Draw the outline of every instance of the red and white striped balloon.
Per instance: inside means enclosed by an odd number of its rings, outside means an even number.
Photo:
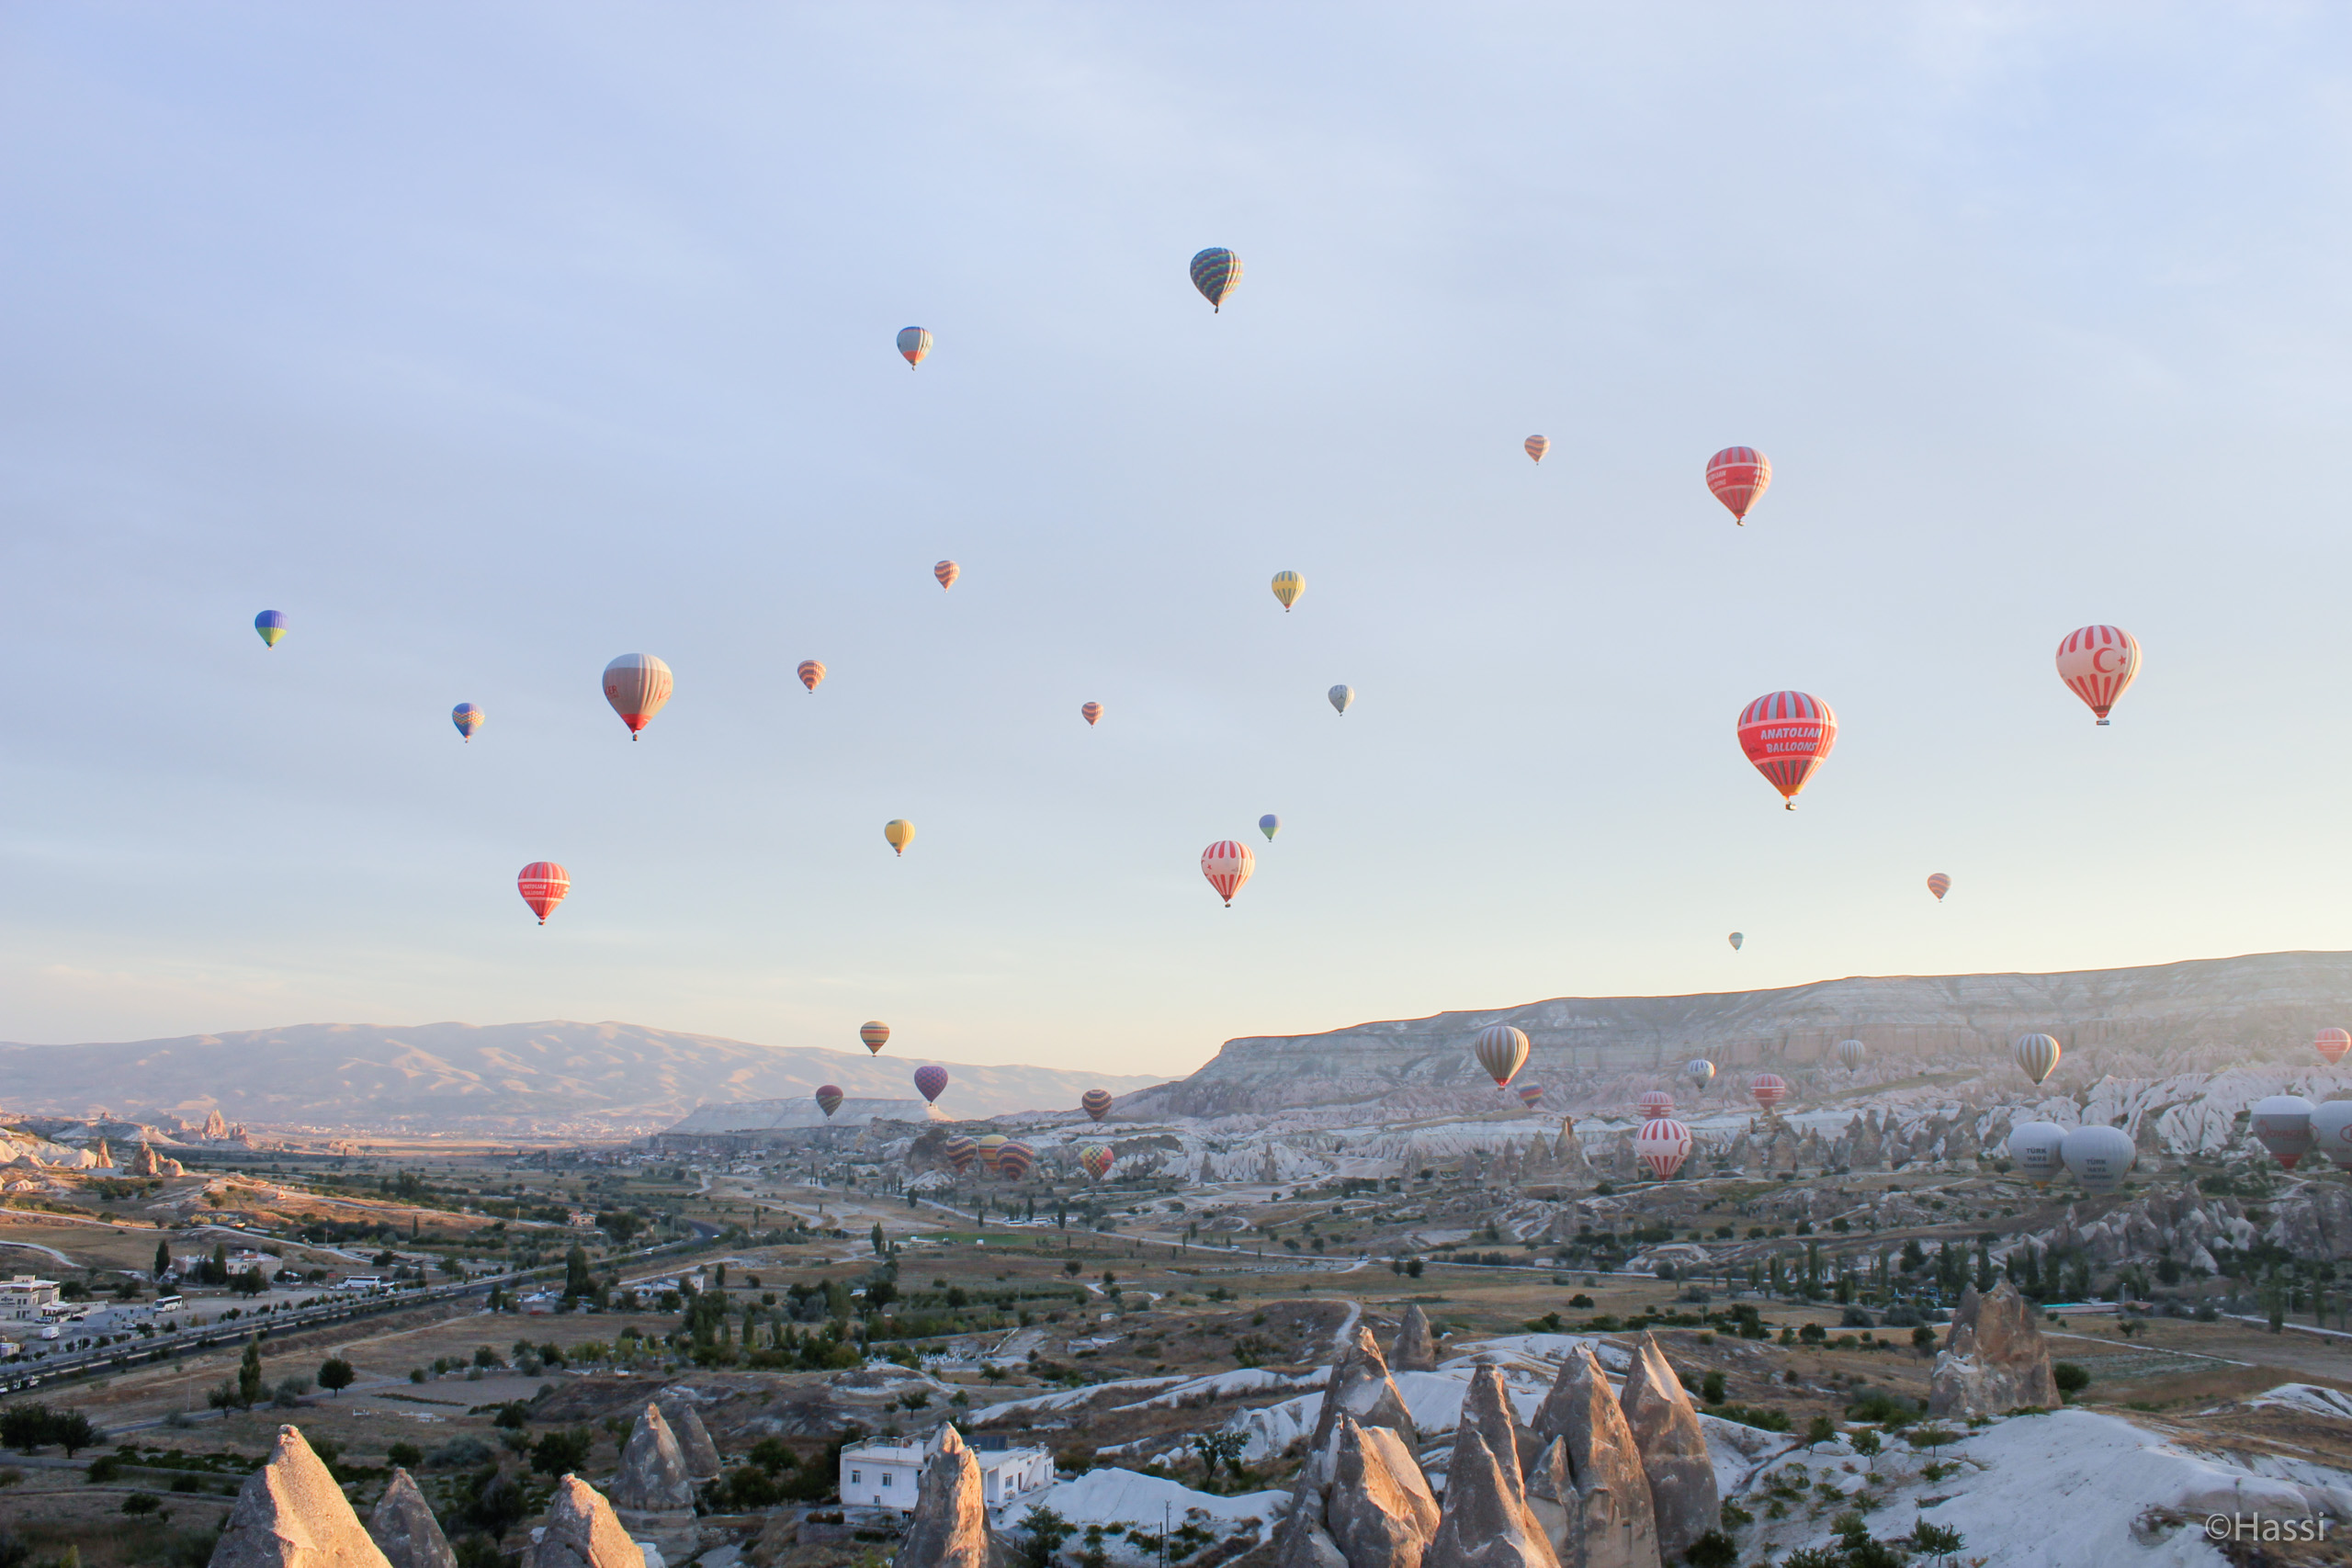
[[[1838,731],[1836,716],[1826,702],[1800,691],[1781,691],[1755,699],[1740,713],[1737,728],[1738,740],[1748,760],[1783,795],[1787,809],[1793,810],[1796,796],[1834,748]]]
[[[1784,1079],[1775,1074],[1764,1073],[1752,1077],[1749,1087],[1750,1094],[1759,1105],[1769,1111],[1786,1099],[1789,1089]]]
[[[2055,663],[2062,681],[2093,710],[2098,725],[2108,725],[2109,710],[2134,681],[2141,663],[2141,649],[2135,639],[2120,627],[2101,625],[2082,627],[2072,633],[2059,646]]]
[[[1634,1139],[1634,1151],[1637,1158],[1660,1180],[1670,1179],[1685,1162],[1692,1147],[1692,1136],[1686,1126],[1668,1116],[1645,1121]]]
[[[1673,1097],[1662,1089],[1652,1089],[1640,1095],[1637,1101],[1638,1110],[1645,1121],[1670,1118],[1675,1109]]]
[[[1736,523],[1742,524],[1750,507],[1763,496],[1771,479],[1771,466],[1768,457],[1751,447],[1736,446],[1721,450],[1709,459],[1705,479],[1712,493],[1733,513]]]
[[[1203,874],[1228,908],[1234,897],[1250,879],[1254,870],[1254,855],[1247,845],[1236,840],[1219,840],[1204,851],[1200,863]]]
[[[525,866],[518,875],[518,889],[526,903],[538,918],[538,923],[544,927],[548,918],[568,895],[571,884],[567,870],[558,863],[536,862]]]
[[[2352,1048],[2352,1033],[2339,1028],[2324,1028],[2318,1032],[2314,1041],[2314,1048],[2327,1065],[2334,1067]]]

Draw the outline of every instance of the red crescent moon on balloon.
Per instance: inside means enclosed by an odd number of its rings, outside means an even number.
[[[2120,654],[2120,649],[2113,648],[2101,648],[2095,654],[2093,658],[2094,670],[2100,675],[2116,672],[2104,664],[2103,660],[2109,651]]]

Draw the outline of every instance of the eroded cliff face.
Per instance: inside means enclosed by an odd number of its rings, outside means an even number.
[[[1467,1049],[1477,1030],[1500,1021],[1527,1032],[1532,1050],[1521,1077],[1675,1071],[1685,1059],[1704,1055],[1724,1068],[1766,1065],[1803,1066],[1827,1062],[1838,1041],[1855,1037],[1870,1047],[1871,1070],[1947,1057],[1975,1061],[2025,1032],[2052,1032],[2073,1059],[2099,1061],[2100,1070],[2132,1077],[2216,1071],[2241,1062],[2301,1060],[2315,1030],[2352,1020],[2352,953],[2291,952],[2135,968],[2059,973],[1846,978],[1772,990],[1646,998],[1555,998],[1510,1009],[1360,1024],[1316,1035],[1234,1039],[1190,1078],[1124,1099],[1123,1114],[1216,1116],[1382,1100],[1425,1100],[1434,1111],[1464,1095],[1494,1094]]]

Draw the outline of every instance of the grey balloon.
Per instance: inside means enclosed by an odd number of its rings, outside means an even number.
[[[2308,1100],[2295,1095],[2275,1095],[2257,1101],[2251,1109],[2249,1131],[2257,1142],[2289,1168],[2312,1148],[2313,1141],[2312,1119],[2315,1110]]]
[[[1343,682],[1331,687],[1327,695],[1336,711],[1343,715],[1353,701],[1354,694],[1351,687]]]
[[[2049,1122],[2032,1121],[2014,1124],[2006,1139],[2008,1155],[2022,1175],[2037,1185],[2046,1185],[2056,1179],[2064,1168],[2061,1151],[2067,1130]]]
[[[2106,1125],[2080,1126],[2065,1134],[2061,1151],[2064,1163],[2086,1190],[2104,1193],[2119,1188],[2137,1159],[2132,1139],[2120,1129]]]
[[[2314,1148],[2342,1168],[2352,1170],[2352,1100],[2336,1100],[2324,1102],[2313,1108],[2310,1122]]]

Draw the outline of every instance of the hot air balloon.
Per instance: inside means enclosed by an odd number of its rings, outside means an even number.
[[[2313,1145],[2312,1118],[2314,1109],[2309,1100],[2298,1096],[2282,1094],[2265,1098],[2252,1106],[2249,1132],[2277,1159],[2282,1168],[2290,1171]]]
[[[2313,1111],[2311,1124],[2314,1148],[2341,1168],[2352,1170],[2352,1100],[2335,1100],[2319,1104]]]
[[[1765,1073],[1755,1076],[1750,1081],[1749,1092],[1758,1104],[1769,1112],[1787,1097],[1788,1087],[1784,1079],[1774,1074]]]
[[[1545,1091],[1544,1086],[1536,1084],[1522,1084],[1514,1091],[1524,1106],[1530,1110],[1535,1109],[1542,1100]]]
[[[1296,571],[1283,570],[1276,573],[1272,581],[1272,591],[1287,613],[1304,592],[1304,578]]]
[[[2348,1051],[2352,1051],[2352,1033],[2339,1028],[2325,1028],[2319,1030],[2314,1040],[2314,1049],[2328,1066],[2333,1066],[2341,1061]]]
[[[1080,1159],[1081,1166],[1092,1179],[1099,1182],[1105,1177],[1114,1163],[1115,1156],[1110,1148],[1101,1145],[1088,1145],[1080,1151]]]
[[[1479,1066],[1493,1078],[1498,1089],[1507,1088],[1528,1058],[1530,1043],[1525,1033],[1512,1026],[1498,1023],[1483,1028],[1473,1043],[1473,1054]]]
[[[1354,694],[1351,687],[1342,683],[1332,686],[1327,694],[1328,699],[1338,713],[1343,716],[1354,699]]]
[[[991,1134],[977,1139],[976,1147],[977,1156],[983,1169],[993,1175],[999,1170],[998,1162],[1001,1152],[1010,1141],[1005,1134]]]
[[[830,1120],[846,1100],[843,1090],[836,1085],[827,1084],[821,1086],[815,1091],[814,1099],[823,1115]]]
[[[916,834],[915,827],[907,819],[892,819],[885,825],[885,840],[893,848],[896,854],[902,857],[905,847],[912,841]]]
[[[2055,659],[2062,681],[2093,710],[2098,726],[2109,725],[2109,712],[2135,679],[2141,661],[2141,649],[2135,639],[2119,626],[2098,625],[2076,629],[2061,643]]]
[[[1816,769],[1831,753],[1837,739],[1837,720],[1827,704],[1803,692],[1781,691],[1756,699],[1742,711],[1736,727],[1739,742],[1749,761],[1784,795],[1785,809],[1793,810],[1796,797]]]
[[[2018,1064],[2034,1084],[2039,1085],[2046,1080],[2058,1064],[2062,1055],[2060,1043],[2052,1036],[2042,1033],[2030,1033],[2019,1037],[2014,1043],[2013,1054]]]
[[[927,1064],[916,1069],[911,1080],[927,1103],[935,1104],[939,1096],[949,1084],[949,1073],[944,1066]]]
[[[1744,933],[1736,931],[1728,934],[1728,942],[1735,952],[1739,951],[1744,944]]]
[[[1254,870],[1254,854],[1245,844],[1232,840],[1219,840],[1204,851],[1201,860],[1202,872],[1229,908],[1233,897],[1249,881]]]
[[[1637,1158],[1660,1180],[1671,1179],[1688,1157],[1692,1145],[1692,1137],[1688,1128],[1669,1116],[1645,1121],[1634,1140],[1634,1151]]]
[[[1643,1092],[1637,1099],[1637,1108],[1641,1116],[1645,1121],[1671,1117],[1675,1108],[1671,1094],[1659,1089]]]
[[[1840,1064],[1849,1069],[1859,1068],[1867,1055],[1867,1047],[1864,1043],[1854,1039],[1849,1039],[1839,1043],[1836,1048]]]
[[[2135,1162],[2137,1153],[2131,1136],[2120,1129],[2103,1124],[2079,1126],[2065,1134],[2060,1151],[2064,1164],[2085,1189],[2093,1192],[2109,1192],[2119,1187]]]
[[[976,1159],[978,1153],[976,1142],[967,1135],[958,1134],[950,1135],[941,1148],[943,1156],[959,1175],[967,1172]]]
[[[1281,819],[1274,814],[1270,813],[1262,816],[1259,820],[1258,825],[1268,840],[1272,841],[1281,829]]]
[[[538,918],[538,923],[544,927],[548,918],[568,895],[570,885],[568,872],[560,863],[541,861],[529,863],[518,874],[518,888],[526,903]]]
[[[1114,1097],[1106,1090],[1095,1089],[1087,1091],[1081,1096],[1080,1107],[1092,1121],[1099,1122],[1104,1119],[1113,1108]]]
[[[1533,434],[1526,438],[1523,444],[1524,450],[1533,462],[1540,463],[1548,451],[1550,445],[1548,437],[1541,434]]]
[[[933,336],[928,330],[916,326],[908,326],[897,334],[897,346],[899,351],[908,361],[911,368],[919,366],[933,347]]]
[[[1951,878],[1947,874],[1939,873],[1930,874],[1927,880],[1928,888],[1939,902],[1942,901],[1951,884]]]
[[[2009,1156],[2021,1175],[2037,1186],[2046,1186],[2056,1178],[2064,1168],[2061,1151],[2067,1129],[2047,1122],[2032,1121],[2014,1124],[2006,1138]]]
[[[1216,310],[1221,311],[1222,301],[1238,286],[1243,275],[1243,265],[1231,250],[1222,247],[1212,247],[1199,251],[1190,263],[1190,276],[1196,288]]]
[[[1693,1083],[1698,1093],[1703,1094],[1716,1074],[1715,1065],[1710,1060],[1697,1057],[1685,1065],[1684,1073]]]
[[[826,677],[827,668],[821,661],[812,659],[802,661],[797,667],[797,676],[808,692],[812,694]]]
[[[944,591],[951,589],[954,583],[960,577],[960,568],[955,560],[944,559],[934,564],[933,574]]]
[[[453,708],[451,716],[453,724],[465,740],[469,741],[484,725],[487,717],[479,706],[470,703],[461,703]]]
[[[1100,702],[1089,701],[1082,705],[1080,711],[1082,716],[1091,727],[1096,724],[1103,710]]]
[[[614,659],[604,670],[602,683],[605,697],[636,739],[667,702],[673,692],[673,673],[662,660],[648,654],[626,654]]]
[[[871,1054],[878,1054],[889,1038],[891,1031],[886,1022],[876,1020],[867,1021],[861,1026],[858,1032],[860,1038]]]
[[[269,609],[257,615],[254,623],[254,629],[267,647],[274,648],[288,630],[288,620],[283,613]]]
[[[1745,517],[1755,502],[1761,499],[1771,479],[1771,466],[1767,457],[1750,447],[1736,446],[1721,450],[1709,459],[1706,470],[1706,484],[1713,494],[1733,513],[1736,523],[1744,525]]]
[[[1015,1181],[1025,1179],[1035,1166],[1035,1156],[1034,1148],[1023,1141],[1011,1140],[1003,1144],[997,1152],[996,1164],[999,1174],[1007,1179]]]

